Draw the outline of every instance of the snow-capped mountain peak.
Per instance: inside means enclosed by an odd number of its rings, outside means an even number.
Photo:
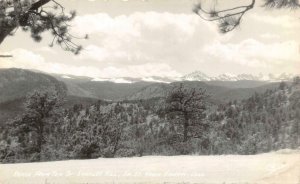
[[[265,74],[267,75],[260,74],[256,75],[250,74],[236,74],[238,75],[227,73],[221,74],[217,76],[210,76],[200,71],[196,71],[189,74],[177,78],[154,76],[143,77],[137,78],[128,77],[112,78],[89,78],[87,77],[84,79],[89,80],[95,82],[102,82],[125,83],[145,82],[162,83],[169,83],[179,81],[258,81],[273,82],[288,81],[293,79],[296,75],[285,73],[274,75],[276,74]],[[59,75],[61,78],[66,79],[75,79],[79,77],[67,75],[65,75],[61,74],[63,75]],[[80,77],[79,78],[83,78],[84,77]]]
[[[223,74],[222,74],[216,77],[215,80],[222,81],[237,81],[238,79],[239,78],[235,75],[227,73]]]
[[[215,77],[211,77],[207,75],[202,72],[198,71],[197,71],[186,75],[181,78],[184,81],[240,81],[244,80],[261,81],[267,81],[271,82],[286,81],[291,80],[296,75],[284,73],[277,75],[271,74],[265,75],[261,74],[257,75],[247,74],[240,74],[236,75],[228,73],[221,74]]]
[[[207,75],[199,71],[194,71],[196,72],[193,72],[182,77],[181,79],[184,81],[210,81],[211,79],[212,78]]]

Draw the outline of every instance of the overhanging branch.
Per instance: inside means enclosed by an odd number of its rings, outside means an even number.
[[[64,14],[64,7],[55,0],[48,0],[28,1],[32,4],[21,4],[21,0],[14,0],[14,4],[5,4],[4,10],[0,10],[0,45],[7,36],[12,34],[14,29],[21,27],[23,31],[31,31],[31,36],[34,40],[39,42],[42,38],[41,33],[46,31],[50,31],[53,36],[53,40],[50,44],[51,47],[55,43],[62,47],[64,50],[73,52],[74,54],[78,54],[82,50],[82,46],[75,44],[72,39],[78,39],[78,37],[74,36],[69,33],[69,27],[71,26],[66,23],[70,21],[77,15],[74,11],[70,12],[70,16]],[[51,7],[53,11],[48,11],[44,10],[44,5],[52,2],[53,6]],[[87,35],[81,39],[88,39]],[[61,10],[61,12],[57,12],[57,10]],[[10,8],[14,11],[9,11]]]
[[[253,9],[255,4],[256,4],[256,0],[252,0],[252,2],[248,5],[239,6],[222,10],[217,10],[213,9],[209,10],[205,10],[202,3],[201,2],[195,5],[193,11],[203,19],[207,21],[214,21],[218,22],[218,25],[219,29],[222,33],[226,33],[231,31],[233,30],[240,25],[242,18],[249,10]],[[263,6],[262,7],[274,9],[299,9],[300,7],[299,0],[263,0],[264,2]]]
[[[0,58],[10,58],[14,56],[11,55],[0,55]]]
[[[219,24],[219,28],[222,33],[226,33],[231,31],[235,29],[238,25],[240,25],[242,18],[245,14],[247,12],[253,8],[256,2],[256,0],[252,0],[252,1],[249,5],[241,6],[236,7],[222,10],[206,10],[203,8],[201,3],[199,3],[194,7],[193,11],[203,19],[207,21],[217,21]]]

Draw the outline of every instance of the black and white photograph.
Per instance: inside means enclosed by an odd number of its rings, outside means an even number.
[[[0,184],[300,184],[300,0],[0,0]]]

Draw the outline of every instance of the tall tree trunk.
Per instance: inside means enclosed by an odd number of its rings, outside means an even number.
[[[39,154],[38,158],[40,162],[41,159],[42,147],[44,138],[43,133],[44,135],[44,128],[42,120],[39,125],[38,139],[37,142],[38,156]]]
[[[118,150],[119,142],[121,137],[121,133],[119,133],[115,136],[117,136],[114,146],[112,154],[112,157],[115,157],[116,153]]]
[[[189,119],[187,114],[185,114],[184,117],[184,128],[183,126],[184,130],[184,134],[183,134],[184,136],[183,139],[184,137],[183,141],[186,142],[188,138],[188,131]]]

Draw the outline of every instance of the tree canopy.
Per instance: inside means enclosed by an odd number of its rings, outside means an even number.
[[[83,47],[73,42],[74,36],[70,34],[69,30],[70,26],[68,23],[76,17],[76,12],[72,11],[68,14],[65,13],[65,8],[58,2],[54,0],[0,0],[0,46],[4,40],[7,36],[12,35],[20,28],[24,31],[28,31],[31,33],[31,37],[36,41],[40,42],[42,38],[41,34],[46,31],[50,32],[53,36],[52,43],[51,41],[50,46],[56,44],[60,45],[62,49],[73,52],[74,54],[78,54]]]
[[[176,87],[167,95],[166,99],[166,103],[165,112],[170,118],[171,119],[177,119],[179,115],[181,120],[182,118],[181,124],[183,124],[183,140],[185,143],[188,139],[188,131],[189,127],[192,127],[193,123],[200,124],[202,120],[205,116],[206,104],[205,104],[208,96],[206,94],[205,90],[201,89],[196,90],[195,88],[189,89],[184,87],[182,83],[178,86],[174,86]]]

